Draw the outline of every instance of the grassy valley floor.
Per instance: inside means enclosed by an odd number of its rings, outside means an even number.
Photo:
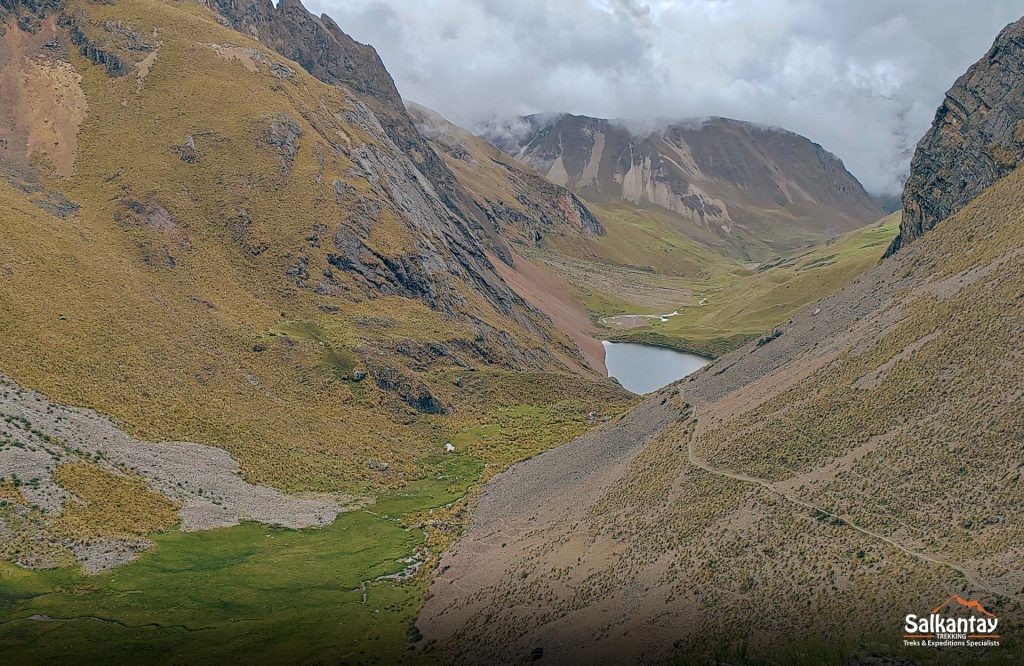
[[[745,264],[719,255],[678,233],[655,215],[622,209],[601,209],[599,217],[608,230],[607,236],[583,241],[557,241],[548,247],[529,251],[532,260],[565,277],[576,290],[576,297],[592,315],[606,338],[660,345],[717,357],[780,325],[807,304],[840,289],[876,263],[898,230],[899,213],[824,243],[812,245],[757,264]]]
[[[246,663],[326,661],[394,663],[403,652],[425,591],[424,577],[414,575],[416,564],[428,556],[426,552],[426,517],[461,498],[483,470],[483,461],[465,455],[425,460],[430,475],[400,491],[383,494],[372,507],[343,514],[323,529],[291,530],[256,524],[191,533],[170,531],[155,537],[156,547],[133,563],[94,577],[83,577],[73,569],[27,571],[6,563],[0,565],[0,607],[4,621],[0,626],[0,650],[8,663],[220,663],[244,656]],[[403,570],[412,577],[402,582]]]

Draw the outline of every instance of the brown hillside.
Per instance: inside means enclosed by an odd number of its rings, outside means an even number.
[[[865,637],[898,646],[902,613],[925,613],[952,594],[977,600],[1009,626],[1019,626],[1024,587],[1019,563],[1024,532],[1024,415],[1019,387],[1024,385],[1022,291],[1024,287],[1024,173],[1018,169],[918,241],[830,297],[807,308],[792,321],[650,399],[617,423],[507,471],[488,484],[468,533],[444,560],[419,624],[428,642],[457,662],[472,663],[542,652],[546,660],[667,661],[674,653],[692,658],[743,644],[749,658],[763,658],[800,645],[852,646]],[[969,661],[974,653],[953,653],[942,658]]]
[[[723,248],[732,255],[745,260],[759,260],[768,255],[840,234],[882,217],[884,212],[835,156],[793,132],[722,118],[668,124],[662,129],[633,131],[623,122],[564,114],[522,118],[530,130],[512,140],[502,134],[484,134],[516,158],[540,172],[553,182],[570,188],[588,201],[604,204],[622,204],[671,213],[679,230],[691,238]]]

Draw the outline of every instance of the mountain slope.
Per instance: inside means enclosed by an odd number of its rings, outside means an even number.
[[[37,391],[56,403],[93,408],[138,440],[194,442],[228,451],[246,481],[282,490],[373,495],[421,477],[424,458],[442,451],[445,439],[520,407],[537,422],[509,446],[465,450],[474,459],[499,464],[586,426],[589,411],[615,409],[630,398],[588,369],[575,345],[513,291],[494,268],[486,238],[442,196],[367,104],[342,81],[330,86],[260,42],[226,27],[210,9],[198,3],[121,0],[115,4],[85,2],[3,4],[0,43],[0,208],[0,334],[0,370],[13,385]],[[75,451],[69,458],[44,446],[33,457],[38,484],[59,477],[59,467],[85,457],[116,476],[115,465]],[[38,531],[61,514],[59,506],[40,523],[24,522],[25,529]]]
[[[613,336],[648,341],[715,356],[731,350],[782,321],[806,303],[845,285],[876,261],[892,238],[893,225],[871,225],[775,256],[754,267],[721,254],[721,249],[691,238],[678,228],[678,218],[668,211],[620,204],[583,203],[566,189],[553,184],[487,142],[454,125],[429,109],[411,103],[408,109],[417,126],[462,185],[494,221],[502,238],[507,241],[513,260],[498,269],[522,296],[547,315],[582,348],[592,367],[601,367],[602,350],[593,338]],[[665,323],[650,315],[679,312]]]
[[[1020,649],[1010,642],[1024,617],[1024,576],[1019,565],[1024,532],[1024,367],[1020,351],[1024,344],[1024,169],[1017,168],[852,283],[798,313],[787,323],[654,396],[604,428],[510,469],[486,485],[467,535],[444,558],[418,625],[426,638],[422,648],[461,664],[508,658],[633,664],[638,661],[872,663],[898,652],[933,663],[1017,660]],[[923,616],[953,596],[974,601],[1006,626],[1003,645],[980,654],[972,648],[926,651],[902,650],[903,618],[908,612]],[[973,158],[942,147],[926,157],[939,169],[952,171]],[[933,210],[960,195],[956,182],[951,193],[939,187],[918,192]],[[962,125],[980,124],[990,110],[980,107]],[[1000,71],[1021,71],[1018,56]],[[1017,75],[1003,82],[1011,90],[1021,84]]]
[[[930,233],[842,290],[796,316],[791,323],[656,395],[613,425],[509,470],[487,485],[467,536],[444,559],[419,625],[425,636],[458,662],[479,663],[503,653],[526,657],[538,648],[551,660],[663,661],[677,648],[692,657],[744,642],[751,657],[812,644],[839,646],[868,635],[887,645],[898,644],[902,613],[924,614],[952,594],[979,600],[1012,627],[1019,622],[1024,583],[1018,566],[1024,526],[1024,415],[1019,388],[1024,382],[1021,291],[1024,287],[1024,173],[1017,170]]]
[[[345,86],[371,109],[392,141],[430,182],[438,196],[456,216],[465,220],[469,229],[480,243],[510,266],[512,261],[502,223],[537,222],[549,226],[554,222],[564,222],[578,228],[594,224],[592,217],[583,205],[569,193],[553,191],[548,183],[516,170],[512,175],[520,184],[517,200],[507,208],[499,201],[489,200],[473,189],[473,183],[452,171],[458,169],[435,143],[428,142],[417,126],[447,126],[448,131],[455,128],[442,118],[421,108],[408,111],[391,77],[373,47],[353,41],[327,14],[317,17],[308,12],[298,0],[287,0],[276,5],[269,0],[214,0],[210,4],[228,25],[259,40],[268,47],[297,62],[312,75],[325,83]],[[542,209],[522,211],[523,206]],[[553,218],[548,215],[550,207],[555,209]],[[508,176],[498,173],[497,177],[504,180]]]
[[[483,136],[560,185],[567,186],[588,201],[599,203],[621,203],[671,212],[680,230],[693,238],[725,248],[736,257],[750,260],[835,235],[883,217],[884,212],[836,157],[804,138],[787,131],[721,118],[675,123],[659,129],[632,131],[622,122],[565,114],[526,117],[514,132],[485,132]]]
[[[452,175],[419,134],[407,114],[398,90],[375,50],[371,46],[358,43],[340,29],[328,15],[317,17],[308,12],[298,0],[286,0],[275,5],[271,0],[212,0],[209,4],[227,24],[242,33],[253,37],[282,55],[297,62],[314,77],[328,84],[345,86],[372,110],[393,143],[409,157],[420,172],[428,178],[444,202],[458,212],[460,195]]]
[[[487,211],[488,217],[498,223],[503,237],[522,244],[536,245],[547,235],[553,233],[590,236],[605,234],[605,230],[586,207],[572,192],[547,180],[535,172],[512,159],[490,144],[451,123],[439,114],[418,104],[409,103],[409,112],[421,133],[426,136],[462,185],[469,191],[480,208]]]
[[[554,245],[571,247],[590,246],[588,240],[605,235],[606,230],[587,207],[570,191],[552,183],[529,168],[515,161],[487,142],[452,124],[438,113],[414,103],[408,103],[408,110],[418,129],[445,163],[478,209],[484,211],[501,243],[492,244],[496,257],[494,264],[507,283],[526,301],[550,317],[554,325],[578,346],[590,366],[602,374],[608,374],[604,365],[604,352],[589,313],[573,299],[573,291],[558,272],[546,271],[522,255],[531,248]]]

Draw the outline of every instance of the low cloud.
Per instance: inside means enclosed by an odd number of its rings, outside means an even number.
[[[839,155],[870,191],[892,193],[899,189],[916,142],[928,126],[944,92],[967,67],[983,55],[1000,29],[1021,14],[1020,4],[1009,0],[907,0],[897,3],[880,0],[598,0],[419,0],[316,0],[309,9],[331,15],[353,37],[376,47],[405,97],[427,105],[469,129],[520,115],[542,112],[570,112],[609,118],[683,118],[718,115],[783,127],[805,135]]]

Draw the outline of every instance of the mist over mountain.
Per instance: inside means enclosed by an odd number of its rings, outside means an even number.
[[[1001,30],[992,46],[951,88],[915,155],[906,190],[900,235],[886,257],[849,284],[805,308],[768,333],[650,397],[613,424],[530,460],[491,481],[482,493],[469,531],[443,559],[418,627],[459,664],[484,664],[508,654],[542,655],[553,662],[670,663],[708,654],[709,663],[790,663],[790,655],[808,649],[811,663],[911,663],[912,640],[901,643],[908,660],[893,658],[903,609],[940,613],[948,604],[1019,626],[1024,574],[1018,566],[1024,529],[1024,414],[1017,396],[1023,376],[1024,176],[1019,128],[1024,126],[1024,22],[1023,18]],[[933,663],[986,663],[970,646],[949,645]],[[738,658],[717,659],[738,641]],[[1005,651],[995,635],[986,647]]]
[[[1019,627],[1024,626],[1024,394],[1024,18],[995,31],[1008,3],[639,0],[339,2],[335,18],[290,0],[0,0],[0,662],[21,665],[292,663],[329,664],[679,663],[891,665],[1020,663]],[[920,645],[906,613],[929,619],[917,628],[940,633],[937,615],[985,615],[967,644]],[[919,108],[943,73],[946,93],[918,142]],[[891,189],[911,144],[917,144],[900,198]],[[887,191],[872,196],[855,174]]]
[[[975,3],[969,12],[956,0],[867,3],[814,2],[809,0],[735,0],[731,2],[567,1],[409,3],[401,0],[366,3],[355,0],[318,0],[310,5],[337,18],[356,39],[376,45],[402,93],[474,131],[486,121],[553,111],[607,118],[679,118],[718,115],[784,127],[808,137],[841,157],[871,193],[898,193],[916,143],[927,127],[946,87],[985,49],[998,29],[1017,17],[1019,5],[1009,0]]]
[[[542,114],[529,116],[488,128],[483,136],[521,162],[591,202],[660,209],[684,221],[679,227],[706,241],[728,247],[738,258],[761,260],[774,253],[837,235],[881,218],[884,211],[847,170],[840,159],[802,136],[781,128],[716,117],[688,119],[674,122],[608,120],[568,114]]]

